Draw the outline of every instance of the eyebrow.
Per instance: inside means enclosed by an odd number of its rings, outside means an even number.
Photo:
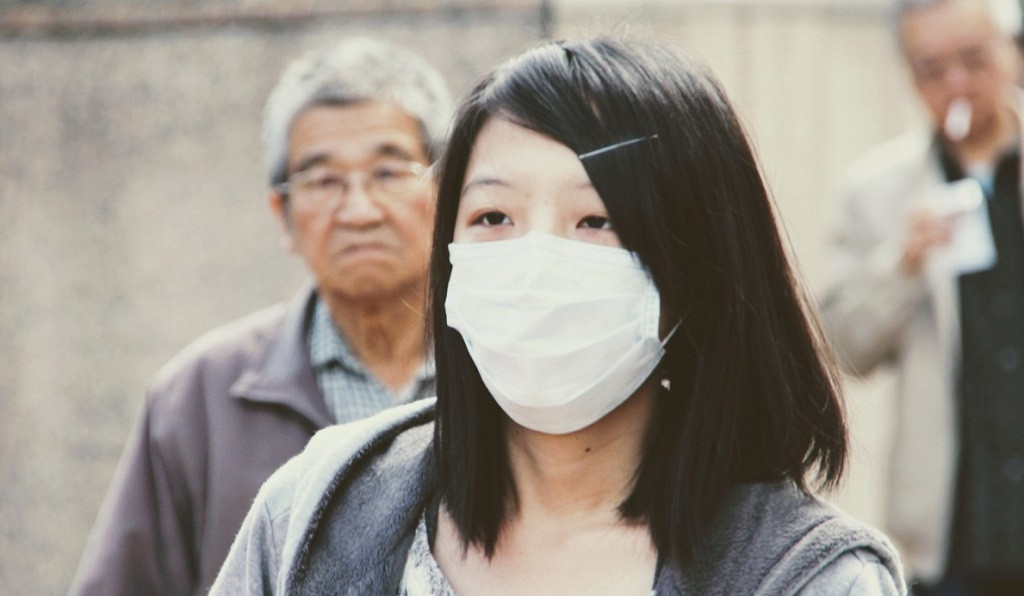
[[[384,158],[394,158],[417,162],[417,158],[411,153],[405,149],[393,143],[389,143],[385,142],[375,147],[370,158],[370,160]],[[301,160],[291,169],[291,173],[300,172],[325,163],[331,161],[331,154],[328,152],[319,152],[308,156]]]
[[[488,175],[470,180],[463,188],[460,196],[465,196],[471,190],[478,187],[495,186],[502,188],[510,189],[514,189],[514,184],[495,176]],[[589,179],[574,185],[573,190],[583,190],[594,189],[593,183]]]
[[[329,154],[322,152],[310,155],[301,160],[291,169],[291,173],[300,172],[321,164],[329,160]]]
[[[393,157],[412,161],[416,161],[417,157],[405,149],[392,143],[383,143],[376,148],[374,152],[374,157]]]
[[[961,48],[953,52],[945,54],[929,54],[922,56],[911,58],[912,63],[916,62],[923,65],[934,64],[941,64],[949,60],[953,57],[958,57],[978,55],[985,55],[988,51],[988,46],[984,43],[974,43]]]
[[[980,44],[975,44],[977,45],[972,45],[965,48],[961,49],[960,54],[962,56],[966,56],[983,55],[987,53],[987,48]]]
[[[474,178],[464,185],[460,196],[464,196],[471,190],[478,187],[491,186],[496,186],[504,188],[510,188],[513,186],[506,181],[493,176],[486,176],[482,177]]]

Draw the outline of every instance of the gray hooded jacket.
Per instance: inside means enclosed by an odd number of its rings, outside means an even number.
[[[392,409],[365,420],[320,431],[305,450],[276,472],[260,490],[210,594],[396,594],[416,525],[436,491],[432,450],[434,400],[424,400]],[[886,538],[826,503],[802,493],[789,483],[739,485],[728,493],[709,529],[707,550],[702,561],[682,569],[667,563],[655,585],[656,594],[794,594],[800,592],[864,593],[903,593],[905,589],[898,557]],[[841,557],[856,561],[855,553],[868,553],[883,576],[880,589],[852,590],[849,580],[836,592],[822,575]]]

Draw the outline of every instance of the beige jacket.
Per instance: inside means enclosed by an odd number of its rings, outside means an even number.
[[[883,363],[894,366],[898,375],[895,432],[887,502],[885,531],[899,544],[913,576],[928,580],[938,579],[945,568],[954,497],[958,451],[955,381],[959,364],[959,318],[957,272],[941,254],[930,254],[922,275],[908,277],[897,268],[910,212],[933,201],[945,183],[931,132],[921,131],[904,135],[873,150],[851,168],[846,185],[845,200],[838,219],[830,264],[830,283],[821,302],[825,326],[842,365],[853,374],[867,374]]]

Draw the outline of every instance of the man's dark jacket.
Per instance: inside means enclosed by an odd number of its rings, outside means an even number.
[[[304,336],[305,323],[315,293],[310,288],[289,303],[279,305],[212,331],[184,350],[156,376],[85,549],[69,594],[178,594],[205,593],[211,585],[260,486],[279,466],[303,449],[312,434],[333,422],[316,382]]]

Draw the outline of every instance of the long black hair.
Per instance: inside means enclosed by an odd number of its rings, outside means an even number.
[[[478,133],[489,118],[501,118],[543,134],[580,154],[628,140],[646,139],[582,159],[623,246],[637,254],[658,287],[663,307],[684,322],[669,342],[658,372],[670,382],[656,403],[631,493],[619,507],[624,519],[646,524],[660,554],[682,565],[700,554],[701,536],[722,495],[734,483],[788,479],[806,492],[809,472],[825,486],[838,483],[846,457],[847,435],[836,375],[788,263],[766,188],[744,131],[717,81],[700,66],[661,45],[605,39],[559,41],[534,48],[491,72],[462,103],[439,167],[439,192],[431,266],[431,318],[436,360],[438,400],[435,442],[441,497],[467,545],[475,543],[492,555],[504,522],[515,512],[516,498],[505,441],[506,418],[483,384],[460,334],[447,326],[444,306],[451,270],[449,254],[466,167]]]

